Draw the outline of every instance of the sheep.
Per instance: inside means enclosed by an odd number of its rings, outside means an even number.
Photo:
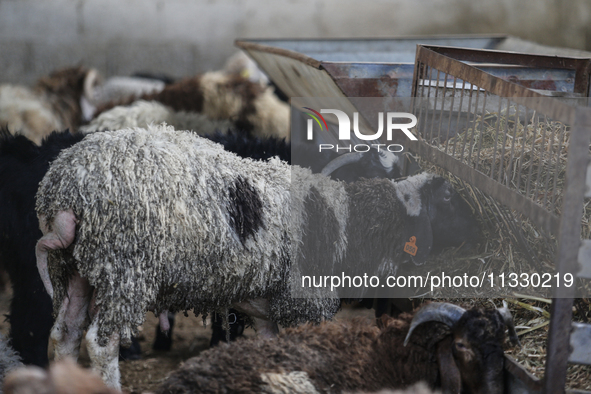
[[[420,382],[407,388],[399,390],[391,390],[387,389],[381,390],[377,392],[373,392],[372,394],[442,394],[439,390],[432,391],[424,382]],[[349,394],[371,394],[368,392],[356,392],[354,393],[346,393]]]
[[[248,57],[246,53],[242,51],[238,51],[228,58],[225,63],[222,71],[228,75],[239,75],[251,81],[251,82],[263,85],[268,85],[270,81],[266,74],[262,71],[254,61]]]
[[[72,135],[67,131],[50,135],[37,147],[23,136],[14,136],[4,129],[0,134],[0,203],[4,208],[0,214],[0,252],[4,267],[9,274],[13,288],[13,297],[10,308],[11,335],[14,347],[21,355],[25,364],[44,366],[48,364],[47,349],[50,330],[53,324],[51,300],[43,288],[35,263],[34,244],[42,236],[34,210],[34,197],[39,183],[48,169],[50,163],[61,150],[79,142],[84,136],[80,134]],[[278,155],[281,159],[290,162],[290,143],[273,137],[259,138],[230,130],[226,133],[216,133],[208,137],[241,156],[262,160]],[[169,350],[172,343],[170,335],[164,337],[158,328],[154,349]],[[213,326],[212,345],[226,338],[221,323],[221,319],[214,319]],[[235,311],[230,311],[238,316],[237,321],[231,325],[231,339],[235,338],[244,328],[244,319]],[[130,349],[120,349],[120,357],[127,359],[137,358],[140,353],[138,342]]]
[[[88,101],[92,95],[93,89],[98,80],[98,73],[94,70],[88,70],[82,67],[74,67],[55,71],[47,77],[39,79],[33,89],[21,86],[7,85],[0,85],[0,127],[7,127],[12,133],[19,132],[39,145],[44,137],[53,131],[67,129],[76,130],[83,119],[83,103]]]
[[[371,250],[368,271],[392,262],[422,264],[432,248],[428,207],[429,195],[449,186],[438,177],[423,174],[395,183],[383,179],[344,184],[274,158],[264,163],[240,158],[208,140],[165,126],[153,126],[146,129],[130,129],[92,134],[76,145],[63,151],[52,164],[38,188],[36,209],[43,236],[36,245],[37,266],[46,289],[53,298],[56,321],[51,333],[57,358],[77,354],[88,311],[92,317],[87,335],[92,363],[111,387],[120,386],[116,352],[119,343],[128,344],[149,309],[153,311],[165,327],[167,313],[191,309],[197,314],[227,310],[230,306],[252,317],[261,335],[274,335],[277,323],[287,327],[310,321],[318,322],[331,318],[340,306],[338,294],[327,289],[315,289],[314,298],[292,298],[289,278],[297,278],[303,257],[330,265],[351,264],[355,248],[369,248],[359,244],[365,233],[378,231],[369,219],[361,225],[355,215],[374,215],[375,196],[385,202],[379,214],[388,216],[390,220],[384,228],[389,247]],[[410,235],[416,235],[418,251],[414,257],[401,251]],[[317,250],[305,249],[306,241],[323,242]]]
[[[260,137],[275,136],[281,138],[290,138],[290,110],[289,105],[279,100],[273,93],[272,89],[250,81],[243,77],[235,75],[228,75],[223,72],[209,72],[192,78],[185,79],[167,86],[160,92],[141,96],[140,99],[147,101],[156,101],[170,108],[176,112],[192,112],[201,113],[211,121],[230,120],[237,129],[254,133]],[[116,106],[130,105],[134,100],[119,102],[114,102],[98,108],[96,116]]]
[[[8,373],[22,366],[21,360],[19,356],[4,337],[1,333],[0,335],[0,394],[2,394],[2,385]]]
[[[511,342],[518,343],[510,312],[506,308],[496,309],[473,308],[467,311],[457,305],[433,302],[412,314],[405,313],[397,318],[385,316],[378,320],[378,326],[361,319],[325,322],[318,325],[309,324],[285,330],[274,340],[248,339],[221,345],[216,350],[207,350],[183,363],[181,367],[170,374],[157,390],[158,394],[169,394],[193,392],[208,393],[245,393],[249,392],[276,393],[282,392],[299,393],[338,393],[344,391],[374,391],[386,389],[400,389],[422,381],[432,389],[439,388],[445,393],[472,393],[501,394],[503,390],[503,377],[505,328],[508,326]]]
[[[93,372],[85,370],[78,366],[72,359],[67,358],[53,363],[47,371],[35,366],[26,367],[14,370],[5,378],[4,389],[7,394],[116,394],[121,392],[117,390],[109,388],[103,383],[99,375]]]
[[[53,325],[52,310],[52,303],[42,283],[36,266],[35,251],[35,244],[42,235],[35,212],[35,196],[39,183],[47,171],[49,165],[61,151],[82,140],[83,134],[71,134],[68,130],[61,132],[55,132],[46,137],[39,146],[21,134],[13,135],[4,127],[0,132],[0,204],[4,209],[0,210],[0,260],[10,279],[13,293],[8,318],[10,325],[10,335],[14,349],[20,354],[24,363],[45,367],[49,362],[47,354],[49,335]],[[120,356],[124,359],[138,359],[141,352],[138,341],[134,341],[130,349],[121,349]]]
[[[159,93],[163,90],[166,84],[162,81],[154,79],[139,77],[115,76],[108,79],[94,89],[93,96],[91,101],[95,106],[100,106],[113,101],[134,100],[145,94]]]
[[[35,211],[35,196],[39,183],[47,171],[50,162],[57,156],[60,151],[80,141],[84,135],[72,135],[68,131],[51,134],[44,139],[40,146],[35,145],[32,141],[21,135],[13,135],[5,128],[0,130],[0,204],[3,208],[0,212],[0,258],[3,267],[8,273],[12,286],[13,296],[11,301],[9,319],[12,345],[22,358],[24,363],[44,366],[48,364],[47,348],[50,331],[53,324],[51,300],[45,290],[36,267],[35,244],[42,235]]]
[[[181,130],[190,130],[200,135],[212,134],[219,130],[227,130],[233,127],[232,121],[226,120],[212,120],[202,113],[188,112],[182,111],[176,112],[160,103],[156,101],[151,101],[137,100],[129,106],[118,106],[100,114],[88,124],[80,127],[80,132],[86,134],[98,131],[115,130],[130,127],[140,127],[144,128],[152,123],[157,124],[166,123],[169,125]]]

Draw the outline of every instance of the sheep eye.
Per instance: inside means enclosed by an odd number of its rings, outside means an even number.
[[[464,350],[466,349],[465,345],[461,342],[456,342],[455,345],[456,349],[459,350]]]
[[[444,196],[443,201],[448,202],[451,200],[451,195],[447,196],[448,195]]]

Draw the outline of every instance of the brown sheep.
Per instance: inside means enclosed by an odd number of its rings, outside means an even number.
[[[252,392],[275,393],[283,392],[308,393],[355,391],[373,391],[404,388],[421,381],[426,382],[430,388],[441,388],[443,393],[503,393],[503,344],[507,325],[512,339],[516,340],[511,315],[505,308],[490,310],[475,308],[468,311],[451,304],[431,303],[414,314],[403,314],[399,318],[383,317],[376,326],[362,320],[323,322],[319,326],[310,324],[287,330],[274,340],[243,340],[206,351],[186,362],[163,382],[157,393],[168,394],[196,392],[209,393],[248,393]]]

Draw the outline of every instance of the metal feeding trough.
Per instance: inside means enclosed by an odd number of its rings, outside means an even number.
[[[288,97],[411,97],[416,46],[420,44],[438,46],[450,46],[474,49],[501,49],[507,51],[535,52],[540,54],[570,56],[574,54],[582,56],[583,52],[542,46],[507,36],[433,36],[384,39],[279,39],[275,40],[253,39],[237,40],[235,45],[245,51]],[[572,70],[540,67],[532,69],[526,65],[481,64],[477,68],[501,78],[529,88],[556,92],[560,94],[581,92],[574,84],[576,72]]]

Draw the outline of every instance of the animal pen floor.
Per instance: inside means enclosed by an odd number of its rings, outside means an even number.
[[[151,349],[158,320],[152,313],[148,313],[145,324],[141,327],[139,339],[142,349],[142,360],[120,362],[123,390],[132,394],[154,390],[169,372],[177,368],[182,362],[208,348],[211,335],[211,327],[204,327],[201,317],[197,318],[190,312],[187,318],[181,314],[177,315],[174,329],[172,350],[168,352],[156,352]],[[523,300],[523,305],[511,303],[510,308],[515,318],[518,333],[528,330],[524,327],[534,328],[520,336],[522,348],[511,348],[508,344],[506,352],[515,358],[531,372],[541,378],[544,372],[545,348],[549,320],[545,311],[549,311],[549,305],[538,301]],[[569,366],[568,388],[591,390],[591,367],[583,366]],[[346,305],[337,315],[337,320],[355,317],[373,317],[373,310]],[[466,308],[476,305],[492,307],[494,303],[497,307],[501,306],[501,300],[478,299],[480,300],[448,300]],[[587,300],[580,300],[574,315],[582,320],[591,318],[591,303]],[[10,288],[0,293],[0,315],[8,314],[11,295]],[[84,343],[81,349],[80,363],[87,368],[90,362]],[[9,325],[5,319],[0,322],[0,330],[4,335],[8,335]],[[245,335],[250,338],[256,334],[252,329],[247,329]]]

